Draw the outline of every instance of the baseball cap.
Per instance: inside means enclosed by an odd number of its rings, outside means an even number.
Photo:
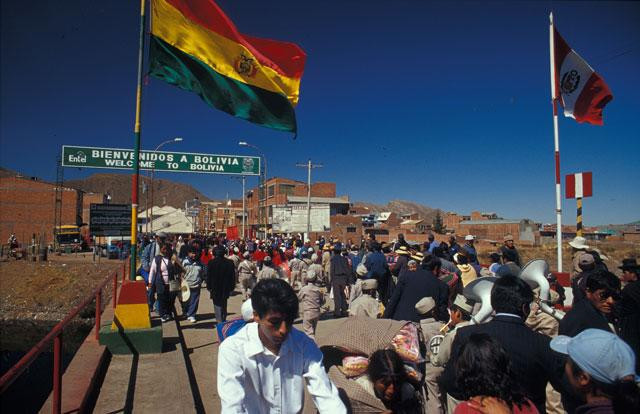
[[[464,239],[467,241],[470,241],[475,239],[476,238],[472,235],[466,235]]]
[[[586,266],[590,266],[595,264],[595,260],[593,255],[586,253],[579,255],[579,263],[578,263],[580,267]]]
[[[550,345],[553,350],[567,355],[584,371],[591,375],[595,379],[608,385],[632,374],[637,382],[638,378],[635,375],[635,355],[630,346],[617,336],[604,330],[596,329],[587,329],[572,338],[567,336],[561,335],[551,340]]]

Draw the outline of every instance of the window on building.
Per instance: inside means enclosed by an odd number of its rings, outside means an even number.
[[[346,232],[349,233],[355,233],[356,231],[356,227],[352,226],[348,226],[347,228],[346,226]]]
[[[275,185],[272,185],[268,186],[268,197],[273,197],[275,194]]]
[[[279,194],[293,195],[294,193],[294,191],[295,185],[289,184],[279,184]]]

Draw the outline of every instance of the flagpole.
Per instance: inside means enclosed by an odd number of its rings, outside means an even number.
[[[562,218],[561,193],[560,170],[559,136],[557,106],[557,99],[555,67],[555,57],[553,15],[551,11],[549,18],[550,18],[549,34],[550,50],[550,69],[551,89],[553,113],[554,139],[555,176],[556,208],[556,216],[557,226],[556,230],[557,250],[557,271],[562,273],[562,228],[561,224]]]
[[[131,281],[135,280],[137,252],[137,216],[138,200],[139,158],[141,135],[140,129],[141,117],[142,79],[143,75],[144,39],[146,16],[146,0],[140,0],[140,20],[139,43],[138,66],[138,76],[136,94],[136,110],[134,130],[135,142],[133,157],[132,191],[131,228],[130,272],[129,276]]]

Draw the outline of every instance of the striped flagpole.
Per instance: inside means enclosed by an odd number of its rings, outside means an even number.
[[[136,109],[134,129],[135,141],[133,159],[132,188],[131,233],[130,262],[130,280],[135,280],[137,248],[137,217],[139,181],[139,157],[141,138],[141,133],[140,129],[141,119],[142,81],[143,76],[144,54],[144,40],[146,16],[145,4],[146,0],[141,0],[141,6],[139,40],[138,69],[138,78],[136,92]]]
[[[582,197],[578,197],[576,198],[577,204],[577,214],[576,231],[576,235],[579,236],[583,236],[582,215]]]
[[[554,37],[553,14],[550,13],[549,39],[550,45],[550,72],[553,114],[554,138],[555,177],[556,207],[557,228],[556,232],[557,246],[557,271],[562,273],[562,228],[561,224],[562,218],[561,193],[560,172],[559,134],[558,127],[557,100],[557,95],[555,77]]]

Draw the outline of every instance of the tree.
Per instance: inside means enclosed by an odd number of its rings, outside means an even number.
[[[436,215],[433,220],[433,231],[439,234],[444,234],[446,228],[444,227],[442,217],[439,210],[437,210]]]

